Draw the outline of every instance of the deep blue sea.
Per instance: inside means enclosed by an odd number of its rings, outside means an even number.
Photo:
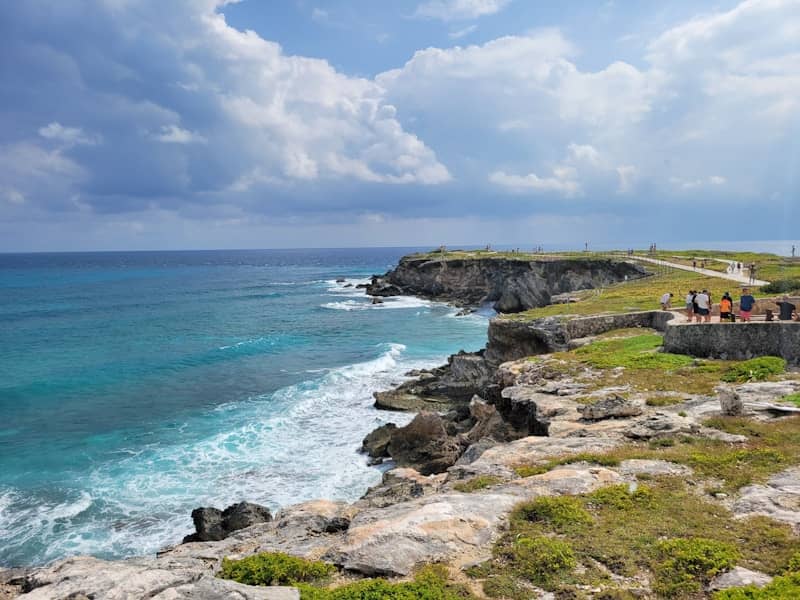
[[[225,506],[246,499],[276,508],[312,498],[355,500],[382,475],[356,451],[365,433],[386,422],[406,423],[410,416],[372,409],[372,392],[398,384],[409,369],[441,364],[449,353],[482,348],[486,340],[487,314],[456,317],[452,308],[413,298],[390,299],[376,306],[354,285],[393,266],[409,249],[361,249],[37,254],[0,256],[0,566],[38,564],[68,555],[89,554],[107,558],[151,553],[193,531],[189,512],[199,505]]]

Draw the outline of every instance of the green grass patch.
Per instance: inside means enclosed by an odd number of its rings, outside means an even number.
[[[701,598],[703,584],[712,576],[737,564],[772,574],[781,573],[797,551],[798,541],[790,526],[765,518],[735,519],[726,508],[699,495],[680,478],[654,478],[645,486],[616,485],[571,498],[569,503],[555,507],[525,503],[517,508],[509,522],[509,528],[496,543],[492,560],[468,574],[484,581],[484,591],[493,597],[530,598],[530,583],[555,592],[557,597],[581,597],[568,594],[584,586],[609,590],[611,599],[621,585],[616,578],[635,577],[642,573],[649,574],[658,598]]]
[[[294,585],[299,583],[320,581],[332,575],[336,570],[333,565],[319,561],[311,561],[281,553],[273,553],[269,552],[254,555],[239,560],[223,559],[221,569],[218,575],[220,578],[233,580],[243,584],[259,586],[286,585]]]
[[[530,522],[538,522],[547,523],[555,530],[561,532],[577,525],[583,525],[591,522],[591,517],[578,500],[569,496],[556,496],[554,497],[542,497],[518,506],[511,515],[512,520],[522,520]]]
[[[658,560],[655,566],[656,580],[653,591],[664,597],[682,597],[702,591],[703,585],[707,583],[715,576],[734,567],[741,556],[733,544],[713,539],[692,537],[684,539],[680,538],[661,541],[657,544]]]
[[[656,352],[662,346],[663,340],[660,335],[648,334],[600,341],[578,348],[574,352],[582,361],[596,368],[609,369],[607,368],[624,367],[630,369],[663,369],[670,370],[687,366],[693,363],[694,359],[690,356]]]
[[[606,467],[614,467],[619,465],[620,459],[612,454],[586,453],[577,453],[553,458],[541,464],[533,465],[519,465],[514,468],[515,473],[521,477],[528,477],[542,474],[560,466],[581,462],[584,462]]]
[[[652,396],[646,399],[646,405],[654,407],[662,407],[680,404],[686,401],[686,397],[682,395],[672,394],[667,394],[665,395]]]
[[[469,493],[484,489],[503,481],[500,477],[485,475],[480,475],[465,481],[457,483],[453,486],[455,490],[462,492]]]
[[[782,358],[770,356],[765,356],[744,361],[728,368],[721,376],[721,380],[727,382],[763,381],[771,376],[780,374],[785,372],[786,365],[786,361]]]
[[[800,407],[800,393],[795,393],[789,395],[782,398],[783,401],[792,403],[799,407]]]

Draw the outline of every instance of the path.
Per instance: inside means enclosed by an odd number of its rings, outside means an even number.
[[[723,272],[700,268],[696,268],[691,266],[670,262],[664,260],[634,255],[629,258],[666,267],[674,268],[713,277],[721,278],[737,282],[746,285],[751,285],[755,287],[766,285],[770,282],[757,279],[751,281],[749,276],[742,274],[740,270],[733,273]],[[730,262],[722,259],[712,259],[715,260],[723,260],[723,262]]]

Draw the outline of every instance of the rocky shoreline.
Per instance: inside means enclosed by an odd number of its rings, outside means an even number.
[[[676,404],[661,403],[662,392],[643,392],[622,383],[612,370],[582,365],[570,371],[555,353],[596,341],[603,332],[628,327],[663,328],[668,316],[656,311],[576,320],[571,325],[556,317],[531,323],[493,319],[486,348],[480,352],[455,354],[440,368],[410,373],[414,378],[391,391],[376,393],[376,407],[419,412],[408,426],[385,425],[365,437],[362,449],[373,463],[391,459],[395,466],[356,503],[314,501],[286,507],[273,516],[266,508],[244,503],[226,509],[202,508],[192,512],[197,532],[155,556],[110,562],[87,557],[69,558],[41,568],[0,570],[0,598],[232,598],[281,600],[300,597],[296,588],[247,586],[215,577],[224,558],[240,558],[263,552],[280,552],[335,564],[342,583],[361,577],[407,577],[423,564],[444,563],[456,574],[492,559],[493,545],[509,527],[509,516],[519,503],[545,497],[584,495],[613,484],[637,485],[642,480],[663,477],[696,479],[700,489],[709,486],[687,465],[655,458],[626,458],[600,465],[591,458],[635,444],[666,446],[686,437],[745,448],[748,437],[707,426],[708,419],[722,414],[718,393],[684,393]],[[582,261],[440,260],[404,258],[396,270],[373,280],[366,292],[376,296],[410,293],[469,307],[488,302],[512,312],[551,301],[552,295],[643,275],[641,269],[623,262]],[[762,484],[714,499],[738,518],[761,514],[794,527],[800,525],[800,488],[796,484],[799,468],[790,465]],[[780,399],[800,392],[800,378],[726,386],[727,411],[771,423],[792,412]],[[614,587],[638,590],[638,597],[651,597],[650,582],[640,576],[612,577]],[[768,575],[733,572],[726,573],[728,580],[710,582],[708,590],[740,585],[749,576],[766,583]],[[529,598],[553,598],[547,591],[531,586]],[[604,592],[603,586],[581,591],[588,599]]]

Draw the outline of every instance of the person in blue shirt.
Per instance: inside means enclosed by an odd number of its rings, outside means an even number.
[[[751,317],[751,312],[755,304],[755,298],[750,293],[749,288],[743,288],[741,297],[740,298],[740,317],[742,321],[749,322]]]

